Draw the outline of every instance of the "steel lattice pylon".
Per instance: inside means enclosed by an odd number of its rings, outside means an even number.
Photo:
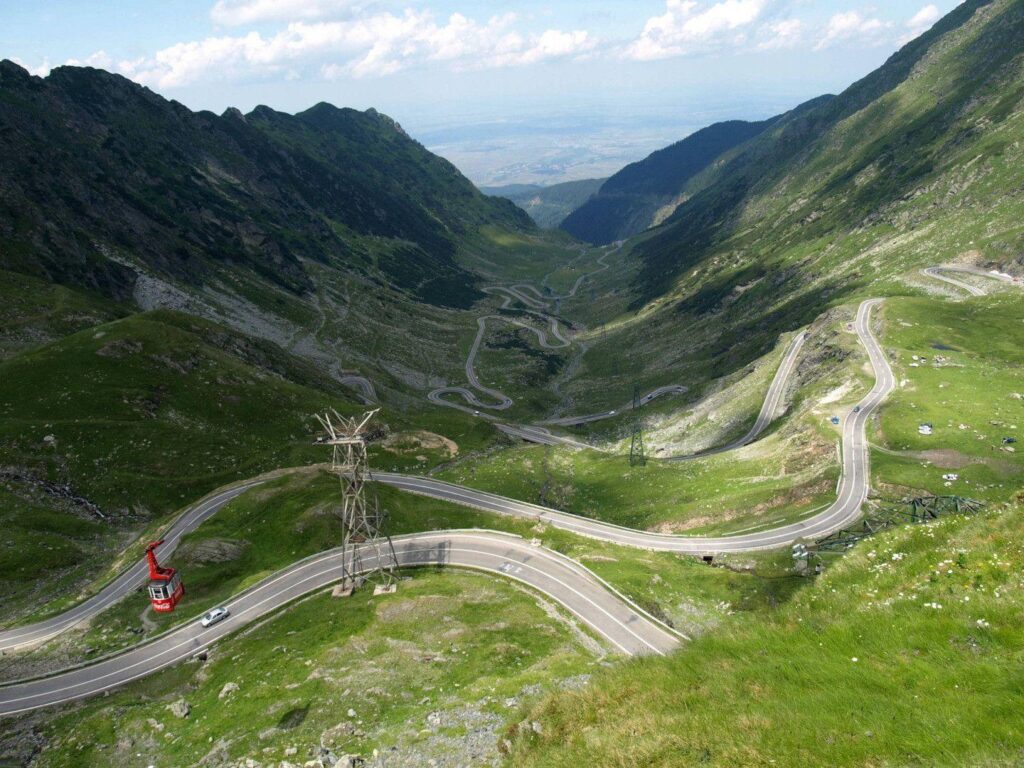
[[[333,447],[331,470],[339,476],[342,492],[342,506],[341,510],[343,561],[342,588],[353,589],[365,582],[373,582],[379,587],[389,590],[393,589],[396,579],[397,558],[390,538],[384,531],[385,516],[380,508],[375,494],[368,499],[364,483],[372,479],[364,436],[367,425],[379,409],[368,412],[361,417],[346,418],[331,409],[322,415],[315,415],[327,433],[315,442]]]
[[[646,463],[646,456],[643,438],[642,411],[642,401],[640,395],[640,391],[638,386],[634,386],[633,401],[633,419],[634,419],[630,449],[630,455],[629,460],[631,466],[644,466]]]

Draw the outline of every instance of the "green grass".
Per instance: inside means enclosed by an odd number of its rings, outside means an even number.
[[[512,712],[503,701],[532,685],[548,687],[564,677],[593,671],[593,659],[564,624],[550,620],[533,596],[499,578],[465,572],[418,570],[402,581],[396,594],[374,598],[364,592],[343,601],[322,594],[306,599],[219,645],[205,664],[185,663],[47,721],[42,730],[51,743],[35,762],[41,766],[191,765],[215,748],[231,759],[283,760],[288,746],[298,746],[300,764],[325,731],[350,720],[345,711],[354,709],[357,734],[335,734],[337,752],[364,754],[396,746],[440,752],[428,734],[427,714],[469,707],[502,726]],[[192,706],[188,719],[172,717],[166,705],[182,697]],[[220,699],[218,694],[229,681],[239,685],[238,692]],[[464,736],[468,726],[441,726],[452,737]]]
[[[699,638],[671,657],[633,662],[603,673],[583,692],[557,694],[523,714],[542,723],[542,734],[515,734],[511,766],[618,765],[672,766],[691,763],[717,766],[812,765],[825,760],[831,765],[1011,766],[1019,764],[1024,730],[1024,677],[1021,666],[1024,550],[1020,506],[967,519],[949,519],[925,526],[907,526],[864,542],[829,569],[826,575],[772,615],[747,614],[722,631]]]
[[[1019,444],[1003,444],[1003,437],[1024,438],[1024,380],[1024,305],[1017,291],[958,303],[920,298],[890,299],[885,312],[886,324],[882,343],[889,352],[900,386],[891,396],[882,413],[881,449],[872,453],[872,468],[879,482],[889,486],[890,493],[955,494],[993,501],[1004,501],[1014,489],[1024,486],[1024,451]],[[935,432],[929,436],[919,435],[918,425],[931,422]],[[941,475],[952,472],[960,477],[947,486]]]
[[[555,267],[574,260],[579,253],[567,247],[575,244],[570,237],[557,231],[524,232],[486,225],[464,243],[458,255],[459,261],[480,274],[489,282],[540,282]]]
[[[357,711],[364,736],[348,739],[344,749],[365,754],[397,744],[404,750],[431,738],[420,732],[427,712],[454,711],[467,704],[491,714],[500,731],[517,711],[503,702],[531,685],[530,698],[568,676],[596,671],[592,652],[537,607],[531,593],[495,578],[455,570],[411,570],[395,596],[371,599],[365,592],[346,602],[318,596],[304,600],[217,646],[206,665],[184,664],[135,683],[105,699],[85,703],[71,713],[45,713],[37,724],[50,743],[39,765],[132,765],[139,751],[156,764],[191,764],[212,747],[208,738],[232,740],[226,751],[234,758],[254,754],[253,743],[280,759],[288,745],[316,743],[320,733],[341,721],[349,705]],[[547,545],[581,561],[648,609],[691,635],[699,635],[748,613],[762,614],[793,597],[808,581],[793,577],[783,556],[725,557],[728,568],[711,568],[694,559],[621,547],[378,487],[394,534],[431,528],[490,527],[539,538]],[[284,477],[236,499],[187,538],[172,561],[182,569],[187,593],[175,614],[155,618],[161,628],[199,612],[273,569],[334,542],[336,525],[326,509],[338,499],[336,481],[323,473]],[[139,640],[133,632],[146,599],[140,593],[100,617],[82,641],[98,652]],[[239,556],[225,563],[190,562],[188,552],[209,540],[247,542]],[[192,705],[192,714],[184,722],[169,715],[165,706],[181,696]],[[216,696],[227,682],[237,682],[242,689],[225,703]],[[457,739],[465,734],[457,726],[448,734]],[[165,726],[156,731],[150,718]]]
[[[443,479],[633,528],[700,533],[719,533],[781,518],[792,519],[824,502],[834,491],[837,470],[829,465],[822,466],[820,458],[832,449],[813,438],[785,446],[796,455],[787,455],[770,437],[771,447],[761,445],[742,454],[725,454],[679,463],[650,460],[645,467],[630,467],[626,456],[541,446],[524,446],[456,466],[441,473]]]
[[[218,329],[205,322],[162,313],[129,317],[89,329],[0,363],[0,462],[30,476],[69,487],[101,508],[107,536],[136,532],[220,485],[274,468],[325,458],[311,446],[309,415],[329,402],[349,411],[356,410],[346,390],[330,384],[273,348]],[[75,521],[69,519],[65,541],[81,555],[69,557],[72,573],[90,578],[87,566],[103,570],[103,564],[86,556],[95,535],[94,525],[79,545]],[[24,571],[0,571],[0,590],[8,610],[16,607],[7,599],[20,589]],[[4,517],[18,531],[25,513],[16,507],[5,510]],[[46,559],[45,543],[30,544],[22,557]],[[42,498],[51,513],[70,517],[56,500]],[[70,575],[55,569],[48,579]],[[285,380],[286,375],[305,384]]]
[[[1019,270],[1022,210],[1017,171],[1023,158],[1024,112],[1020,107],[1024,77],[1015,30],[1021,16],[1018,3],[995,0],[964,26],[953,25],[941,44],[924,38],[886,65],[886,69],[808,116],[794,117],[786,128],[769,129],[738,162],[721,161],[705,174],[676,219],[635,239],[608,272],[595,278],[596,291],[566,305],[567,314],[601,330],[588,338],[592,347],[562,391],[582,402],[603,397],[608,408],[633,386],[680,381],[696,392],[760,359],[781,337],[831,310],[867,297],[943,291],[918,273],[921,267],[956,260],[998,263]],[[974,11],[968,3],[954,12],[964,19]]]
[[[336,510],[339,498],[338,480],[323,472],[299,472],[280,477],[236,498],[183,540],[179,550],[167,561],[179,568],[186,586],[186,595],[172,614],[154,614],[141,588],[78,631],[26,654],[10,657],[3,674],[8,677],[24,675],[50,657],[86,659],[121,649],[195,617],[254,583],[304,557],[336,546],[341,542]],[[776,605],[804,582],[792,575],[787,558],[774,554],[725,556],[719,563],[738,570],[710,568],[694,558],[660,554],[608,544],[519,520],[404,493],[386,486],[375,486],[392,535],[431,530],[478,528],[506,531],[527,538],[538,538],[547,546],[580,561],[650,612],[670,622],[686,633],[700,633],[719,623],[731,610],[760,611]],[[208,557],[211,546],[227,551],[226,556]],[[139,556],[138,547],[133,545],[123,562]]]
[[[106,322],[124,314],[123,308],[109,301],[85,292],[54,284],[22,274],[0,270],[0,360],[88,327]]]
[[[125,545],[125,539],[98,521],[53,504],[49,499],[41,496],[24,483],[11,481],[0,487],[0,524],[5,532],[0,545],[0,574],[4,575],[4,599],[12,604],[43,600],[53,592],[71,588],[82,567],[98,563],[111,551],[115,551]]]
[[[274,469],[328,460],[327,450],[312,445],[312,436],[320,432],[311,415],[329,405],[349,414],[363,409],[352,391],[273,345],[239,335],[204,321],[173,313],[157,312],[131,316],[85,330],[0,363],[0,463],[22,475],[68,487],[100,508],[103,519],[83,507],[71,508],[54,495],[33,492],[30,503],[12,500],[0,510],[0,520],[9,527],[0,565],[0,591],[4,620],[42,606],[28,597],[35,588],[49,600],[74,596],[82,583],[107,577],[112,553],[145,530],[154,531],[174,513],[217,487]],[[394,450],[374,449],[375,461],[396,470],[422,470],[451,458],[444,447],[426,447],[396,438],[413,423],[448,433],[464,453],[485,449],[497,437],[493,429],[459,412],[432,413],[423,420],[390,408],[378,416],[377,424],[387,426],[396,437]],[[50,539],[38,529],[44,519],[67,520],[60,536]],[[26,498],[28,483],[16,483],[7,491]]]

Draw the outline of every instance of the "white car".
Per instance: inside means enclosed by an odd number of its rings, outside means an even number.
[[[216,607],[204,615],[201,620],[201,624],[205,628],[209,627],[221,621],[230,615],[228,610],[223,607]]]

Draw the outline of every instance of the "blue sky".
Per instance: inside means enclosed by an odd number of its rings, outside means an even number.
[[[125,75],[195,109],[251,108],[260,103],[293,112],[322,101],[359,108],[373,106],[395,117],[427,143],[464,154],[499,134],[507,151],[509,133],[535,132],[563,120],[594,128],[599,145],[611,123],[619,144],[632,129],[639,139],[633,155],[722,117],[764,117],[821,93],[837,91],[874,68],[903,43],[925,30],[957,4],[956,0],[887,0],[873,4],[847,0],[430,0],[403,3],[378,0],[60,0],[56,2],[9,2],[0,6],[0,56],[14,59],[39,75],[63,63],[86,63]],[[587,131],[571,133],[573,143],[587,143]]]

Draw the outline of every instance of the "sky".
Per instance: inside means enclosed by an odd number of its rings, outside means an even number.
[[[41,2],[0,2],[0,57],[13,59],[41,77],[61,64],[89,65],[119,73],[194,109],[252,108],[260,103],[292,113],[322,101],[363,109],[373,107],[394,117],[417,139],[454,162],[476,183],[550,182],[604,175],[717,119],[766,118],[822,93],[839,91],[868,72],[958,4],[956,0],[890,0],[866,4],[851,0],[423,0],[416,2],[381,0],[45,0]]]

